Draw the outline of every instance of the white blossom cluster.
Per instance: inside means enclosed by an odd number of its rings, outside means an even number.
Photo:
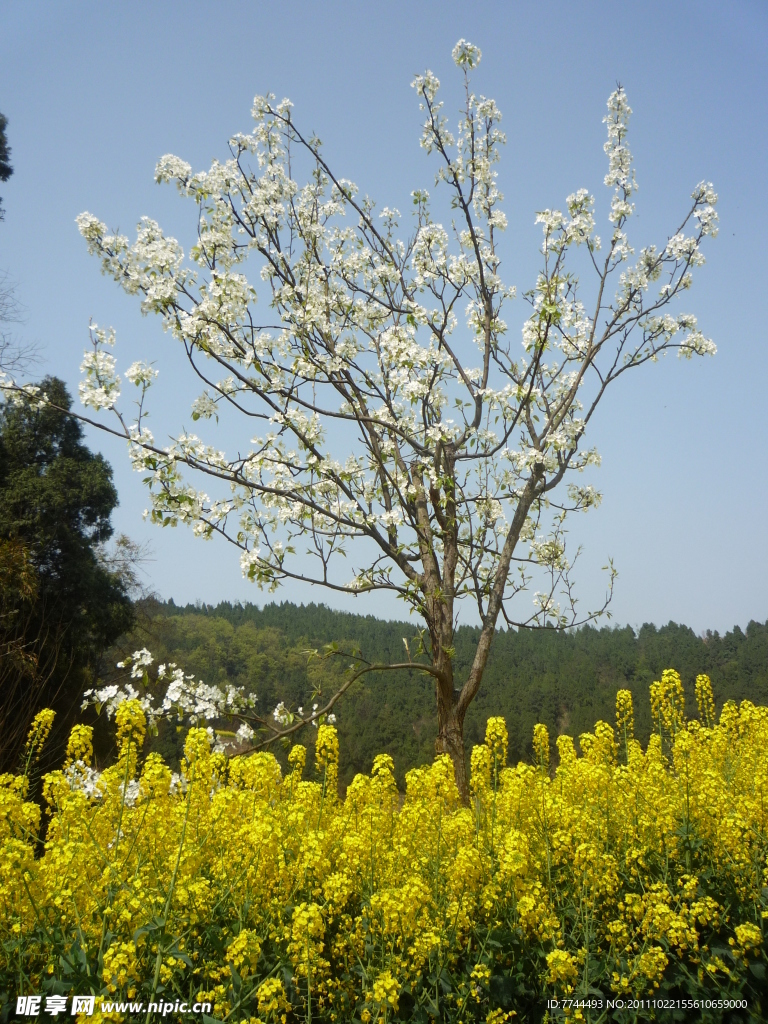
[[[81,761],[76,761],[64,770],[64,775],[72,791],[82,792],[90,800],[97,801],[103,799],[104,791],[101,772],[85,764]]]
[[[39,386],[17,382],[7,371],[0,370],[0,396],[6,401],[15,406],[27,405],[31,410],[40,410],[45,407],[48,402],[47,395]]]
[[[131,682],[87,689],[84,693],[81,708],[95,707],[98,713],[104,711],[110,720],[121,704],[128,700],[137,700],[145,713],[150,731],[156,735],[159,721],[163,719],[191,726],[206,725],[215,751],[228,751],[233,741],[240,747],[252,745],[271,719],[281,727],[310,725],[316,728],[324,722],[336,723],[336,714],[321,711],[318,703],[314,703],[311,712],[305,716],[303,706],[292,712],[281,701],[266,719],[257,712],[257,697],[241,686],[207,684],[184,671],[174,663],[160,664],[152,681],[148,671],[155,661],[151,652],[144,647],[116,664],[117,668],[130,673],[130,679],[139,682],[141,691]],[[71,785],[95,797],[98,793],[100,774],[78,763],[69,769]],[[266,730],[272,740],[282,731],[273,727]],[[161,697],[152,692],[153,685],[165,690]],[[226,727],[232,722],[238,723],[234,733]]]
[[[98,802],[104,799],[107,787],[103,773],[85,764],[81,761],[76,761],[64,770],[64,777],[72,792],[81,792],[89,801]],[[121,783],[118,788],[118,796],[126,806],[133,807],[142,796],[142,788],[140,780],[131,779],[126,783]],[[185,778],[174,772],[169,785],[169,793],[173,795],[179,792],[186,793],[187,783]]]
[[[141,390],[139,415],[130,423],[120,419],[134,466],[150,483],[152,521],[190,524],[199,536],[222,535],[240,548],[242,574],[268,590],[291,578],[355,593],[393,591],[432,624],[464,596],[474,601],[482,617],[518,622],[506,606],[538,574],[548,581],[524,622],[575,622],[563,517],[599,504],[597,491],[567,480],[600,461],[583,436],[606,387],[627,370],[674,350],[684,357],[714,353],[692,315],[675,307],[702,261],[701,242],[717,232],[716,196],[710,184],[697,185],[680,227],[664,244],[634,253],[626,234],[638,191],[627,138],[631,111],[621,86],[610,95],[606,117],[609,242],[596,235],[595,199],[584,187],[567,196],[565,210],[541,210],[542,262],[519,345],[511,343],[503,311],[516,292],[501,279],[497,235],[506,227],[497,167],[504,138],[495,101],[472,92],[471,77],[481,61],[480,49],[461,39],[452,53],[465,87],[458,131],[451,133],[439,99],[440,82],[430,70],[413,79],[423,116],[421,146],[437,161],[436,186],[449,192],[453,221],[445,226],[433,218],[433,202],[426,190],[413,191],[413,223],[402,231],[400,211],[376,205],[328,166],[318,139],[301,134],[288,101],[256,96],[253,131],[230,138],[230,158],[198,173],[175,155],[159,159],[155,180],[171,183],[196,206],[197,237],[187,253],[153,221],[143,217],[133,243],[87,212],[78,217],[80,232],[105,273],[141,300],[142,312],[158,314],[205,387],[191,409],[194,421],[207,421],[227,411],[248,416],[256,436],[234,457],[187,431],[161,446],[142,423],[144,397],[156,374],[148,363],[134,363],[124,376]],[[92,328],[92,348],[83,362],[82,402],[98,409],[114,409],[121,388],[111,351],[114,335]],[[243,695],[206,686],[170,670],[167,702],[189,717],[204,720],[239,709]],[[586,299],[571,262],[580,247],[595,278]],[[348,580],[337,576],[340,557],[358,559]],[[292,712],[278,706],[272,719],[282,727]],[[217,496],[189,481],[204,477]]]

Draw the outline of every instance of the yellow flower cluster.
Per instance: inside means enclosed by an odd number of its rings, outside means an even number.
[[[579,965],[574,956],[564,950],[555,949],[546,956],[548,970],[547,981],[558,993],[566,996],[572,994],[579,972]]]
[[[549,735],[546,725],[539,723],[534,726],[533,739],[533,744],[534,758],[537,765],[542,771],[548,771],[550,762],[550,754]]]
[[[494,777],[496,779],[500,770],[506,766],[508,754],[508,735],[505,720],[500,717],[490,717],[487,723],[485,745],[490,751]]]
[[[324,724],[319,726],[316,744],[316,768],[323,779],[323,792],[332,798],[337,794],[339,747],[337,734],[334,726]]]
[[[280,979],[272,977],[261,983],[257,990],[258,1015],[266,1020],[279,1020],[284,1023],[287,1019],[286,1011],[290,1011],[291,1007],[286,997],[284,985]]]
[[[665,727],[674,737],[683,727],[685,718],[684,711],[684,691],[681,677],[675,670],[667,669],[662,674],[662,680],[651,683],[651,703],[653,717],[660,731]]]
[[[616,703],[616,722],[619,741],[626,761],[628,757],[629,743],[634,737],[634,710],[631,690],[621,689],[617,692]]]
[[[92,770],[92,735],[83,725],[72,730],[65,770],[45,777],[48,827],[40,849],[40,807],[28,801],[23,777],[0,778],[0,991],[22,994],[54,989],[112,1000],[210,1001],[213,1018],[267,1024],[304,1022],[501,1021],[536,1019],[546,998],[589,998],[596,990],[625,997],[701,992],[701,998],[748,998],[752,1015],[768,1013],[760,995],[766,960],[765,929],[768,912],[768,708],[727,703],[716,722],[711,686],[703,676],[695,684],[701,720],[686,721],[679,675],[667,671],[651,690],[657,729],[645,751],[633,735],[634,712],[629,691],[618,693],[616,728],[602,721],[578,740],[557,736],[557,768],[550,768],[550,739],[544,725],[535,729],[533,763],[507,767],[508,738],[503,718],[489,719],[485,742],[471,751],[471,806],[462,806],[449,757],[407,773],[405,794],[398,793],[391,757],[379,755],[370,775],[357,775],[342,800],[338,793],[338,738],[329,724],[318,729],[314,778],[306,778],[306,749],[293,747],[286,776],[269,752],[226,759],[212,751],[206,729],[189,730],[179,777],[155,754],[140,758],[146,726],[139,702],[127,701],[117,709],[118,762],[99,775]],[[36,751],[51,716],[37,718],[29,745]]]
[[[715,705],[713,692],[711,682],[708,676],[702,674],[697,676],[695,686],[695,692],[697,704],[701,721],[710,729],[715,723]]]
[[[93,731],[92,727],[78,724],[74,726],[70,734],[67,747],[66,767],[79,763],[86,767],[91,765],[93,757]]]
[[[246,928],[242,928],[227,948],[227,961],[235,967],[241,978],[246,978],[256,972],[258,968],[259,956],[262,944],[260,939],[255,932]]]
[[[51,731],[56,713],[50,709],[42,709],[34,718],[28,734],[25,750],[25,776],[30,768],[39,758],[43,746]]]

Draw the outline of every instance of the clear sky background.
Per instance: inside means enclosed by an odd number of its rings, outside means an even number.
[[[214,157],[226,158],[228,136],[249,129],[253,94],[269,91],[293,99],[295,120],[320,135],[331,164],[382,205],[406,207],[411,189],[433,186],[434,167],[418,145],[419,114],[411,77],[429,66],[447,86],[446,114],[458,108],[450,50],[460,36],[480,45],[484,57],[473,86],[500,105],[508,138],[499,177],[508,219],[502,274],[522,292],[533,285],[539,262],[535,210],[563,205],[566,194],[585,186],[597,195],[599,231],[607,235],[603,114],[607,96],[620,80],[634,109],[630,137],[640,189],[631,241],[637,248],[673,233],[696,182],[711,179],[720,194],[721,230],[685,304],[719,348],[716,358],[679,363],[674,357],[625,378],[603,405],[589,439],[604,455],[596,482],[605,494],[601,509],[573,520],[570,536],[585,547],[580,589],[586,607],[602,594],[601,567],[611,555],[620,571],[612,613],[618,623],[682,621],[698,631],[768,619],[768,470],[766,286],[768,126],[768,5],[762,0],[722,2],[433,2],[143,2],[117,3],[0,2],[0,109],[8,118],[14,177],[0,189],[7,215],[0,227],[0,268],[10,271],[27,314],[22,336],[43,346],[39,374],[56,373],[76,392],[89,318],[117,329],[119,371],[138,358],[155,360],[161,372],[150,425],[159,439],[190,425],[188,390],[178,352],[156,319],[141,319],[137,303],[100,275],[73,222],[83,209],[131,235],[141,214],[154,217],[188,249],[195,232],[195,208],[152,180],[156,159],[169,151],[205,170]],[[161,531],[141,521],[148,497],[122,446],[91,430],[87,439],[112,462],[120,498],[114,526],[154,549],[147,580],[160,596],[180,601],[269,600],[240,577],[237,552],[220,541],[201,542],[183,529]],[[402,606],[287,587],[277,597],[319,601],[385,617],[403,615]],[[526,311],[519,299],[507,318],[517,332]]]

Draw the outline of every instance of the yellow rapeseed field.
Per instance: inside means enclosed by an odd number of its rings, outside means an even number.
[[[357,775],[342,801],[337,793],[338,741],[332,726],[320,726],[313,774],[303,746],[293,746],[287,775],[269,752],[230,758],[212,752],[206,729],[190,729],[180,778],[154,753],[141,759],[146,723],[138,701],[126,701],[117,709],[119,760],[99,775],[92,770],[92,730],[80,725],[71,733],[67,764],[42,780],[46,813],[26,798],[30,771],[53,718],[49,711],[39,714],[31,733],[25,773],[0,777],[0,991],[7,1006],[26,993],[95,994],[96,1011],[82,1021],[127,1019],[125,1012],[104,1007],[120,1000],[212,1003],[208,1016],[222,1022],[486,1022],[555,1020],[764,1020],[767,1014],[765,926],[768,915],[768,708],[726,703],[717,721],[709,679],[696,680],[699,718],[687,721],[680,676],[668,670],[650,690],[656,730],[645,751],[634,738],[631,694],[618,692],[616,727],[603,721],[578,739],[557,737],[557,768],[551,767],[548,731],[539,724],[533,738],[536,763],[507,767],[507,733],[503,718],[489,719],[485,744],[471,751],[471,806],[461,806],[448,757],[408,773],[406,793],[398,794],[391,758],[378,755],[369,776]]]

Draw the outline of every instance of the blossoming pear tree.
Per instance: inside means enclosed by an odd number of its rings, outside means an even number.
[[[637,188],[626,138],[631,109],[621,86],[608,98],[605,184],[611,191],[607,242],[595,234],[594,199],[585,188],[568,195],[565,210],[547,209],[537,215],[542,228],[541,264],[520,341],[510,337],[502,314],[516,292],[500,278],[499,236],[506,226],[496,168],[503,139],[498,106],[470,89],[481,50],[462,39],[452,51],[465,88],[457,135],[452,134],[438,98],[440,81],[429,71],[413,80],[423,114],[421,145],[437,163],[436,184],[450,195],[450,225],[437,222],[428,192],[414,191],[411,227],[392,207],[380,209],[331,168],[316,137],[301,131],[289,101],[261,95],[253,103],[254,130],[229,139],[231,158],[199,173],[174,155],[160,158],[155,180],[172,183],[196,206],[197,239],[187,253],[150,218],[142,218],[133,244],[87,212],[78,217],[80,231],[105,272],[140,300],[142,312],[158,314],[204,388],[192,407],[193,420],[206,421],[227,409],[241,417],[250,443],[232,456],[188,431],[163,446],[146,425],[146,396],[156,374],[150,364],[135,363],[124,375],[138,390],[137,415],[128,418],[116,408],[121,386],[109,332],[94,327],[80,392],[85,406],[116,412],[136,469],[148,475],[153,522],[189,523],[200,536],[220,535],[240,549],[243,574],[269,591],[288,579],[353,594],[395,594],[425,626],[416,659],[435,681],[439,750],[452,756],[460,791],[467,795],[462,722],[480,687],[496,626],[570,626],[605,609],[579,616],[572,588],[573,558],[566,555],[566,515],[598,504],[600,495],[577,478],[600,457],[584,444],[587,428],[607,388],[626,373],[674,349],[683,357],[715,353],[691,314],[676,310],[675,299],[689,288],[705,236],[717,234],[716,196],[710,183],[698,184],[676,230],[663,243],[634,252],[626,235]],[[472,602],[482,628],[467,678],[456,680],[453,662],[454,633],[461,601]],[[519,595],[537,586],[529,614],[520,611]],[[592,277],[584,300],[574,261]],[[339,574],[342,555],[355,564],[351,578]],[[203,476],[215,497],[192,482]],[[244,274],[257,261],[260,278]]]

